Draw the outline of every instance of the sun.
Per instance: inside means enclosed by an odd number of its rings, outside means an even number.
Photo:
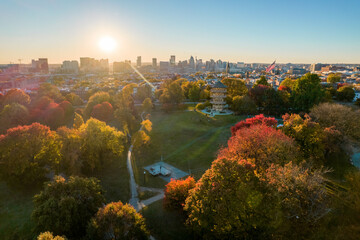
[[[111,52],[115,50],[116,46],[117,45],[115,40],[114,39],[114,38],[107,36],[103,37],[99,40],[99,45],[100,49],[106,52]]]

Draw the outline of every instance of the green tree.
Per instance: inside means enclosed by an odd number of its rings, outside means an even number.
[[[73,106],[78,106],[83,105],[84,102],[83,101],[77,94],[73,93],[70,93],[65,96],[66,100],[70,102]]]
[[[109,164],[122,155],[125,145],[125,136],[122,132],[118,131],[114,128],[109,126],[104,122],[91,118],[84,124],[79,128],[79,132],[81,139],[81,157],[83,164],[83,172],[91,172],[103,168],[103,166]]]
[[[236,96],[243,96],[247,94],[248,90],[245,84],[244,80],[240,79],[232,78],[224,78],[221,82],[225,85],[227,86],[227,95],[232,98]]]
[[[32,216],[38,230],[43,231],[50,231],[57,235],[65,235],[70,238],[74,239],[74,238],[78,239],[85,236],[87,224],[92,217],[105,202],[102,189],[97,179],[93,178],[70,177],[68,181],[61,177],[55,177],[54,181],[45,183],[44,188],[40,193],[34,196],[34,208]]]
[[[16,103],[13,103],[6,105],[0,113],[0,125],[1,123],[0,129],[3,131],[7,130],[7,129],[21,125],[24,125],[28,123],[29,119],[29,114],[28,109],[24,106],[20,104]]]
[[[281,82],[280,86],[288,87],[288,88],[292,90],[296,82],[296,81],[295,79],[287,78]]]
[[[349,102],[353,101],[354,97],[355,97],[355,93],[354,89],[350,86],[343,86],[339,88],[336,93],[336,98],[340,101],[345,101]]]
[[[263,75],[262,75],[259,80],[258,79],[254,85],[254,87],[259,85],[270,86],[270,85],[267,80],[265,76]]]
[[[238,114],[254,114],[257,112],[257,108],[255,103],[249,96],[245,95],[246,96],[235,96],[232,101],[232,104],[231,109],[237,113]]]
[[[309,111],[311,107],[319,103],[323,100],[324,96],[324,92],[320,84],[320,80],[319,75],[315,74],[308,73],[299,79],[297,79],[292,91],[291,96],[292,104],[294,110],[299,111]]]
[[[150,112],[153,108],[154,107],[152,102],[150,98],[146,98],[146,100],[145,98],[142,104],[142,108],[144,112]]]
[[[60,92],[60,90],[55,86],[49,83],[42,83],[39,88],[38,90],[37,97],[38,98],[45,96],[47,96],[52,99],[56,102],[58,102],[58,103],[65,100],[65,99]]]
[[[123,204],[120,202],[112,202],[103,207],[99,209],[95,216],[91,220],[88,227],[87,234],[88,238],[97,240],[109,239],[118,240],[122,239],[127,240],[135,240],[148,239],[149,233],[146,228],[145,221],[141,214],[136,212],[136,211],[131,205],[127,204]]]
[[[340,81],[341,80],[341,76],[338,74],[337,74],[332,73],[328,75],[327,80],[328,83],[336,83]]]
[[[0,135],[0,164],[1,162],[0,174],[2,179],[8,182],[26,185],[37,183],[46,179],[46,174],[52,171],[57,172],[60,159],[60,147],[61,145],[55,132],[52,132],[49,128],[38,123],[33,123],[32,125],[26,126],[19,126],[15,128],[8,129],[5,135]]]
[[[189,90],[189,98],[191,102],[196,102],[200,100],[200,91],[201,91],[199,86],[195,84],[195,85],[192,86]]]

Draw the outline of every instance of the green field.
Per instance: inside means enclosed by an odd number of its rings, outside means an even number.
[[[245,118],[244,116],[219,116],[212,118],[206,116],[198,112],[190,111],[179,111],[168,114],[160,111],[152,112],[150,119],[153,124],[153,129],[150,135],[151,139],[150,147],[141,150],[141,154],[135,154],[134,158],[137,170],[136,177],[137,182],[141,184],[144,182],[143,177],[143,167],[152,164],[161,160],[161,156],[163,156],[163,161],[168,163],[186,172],[190,173],[197,178],[201,177],[205,170],[209,168],[217,153],[218,149],[227,144],[227,141],[231,135],[230,131],[230,127],[239,121]],[[146,182],[152,182],[151,177],[147,176]]]

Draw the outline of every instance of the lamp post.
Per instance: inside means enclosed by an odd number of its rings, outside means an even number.
[[[146,171],[144,171],[144,184],[145,186],[145,181]]]

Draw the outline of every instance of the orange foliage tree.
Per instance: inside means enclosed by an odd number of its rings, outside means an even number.
[[[165,207],[178,209],[183,207],[185,203],[185,201],[189,194],[189,191],[195,187],[195,183],[196,183],[193,177],[189,176],[189,177],[183,180],[179,180],[171,179],[171,181],[166,185],[165,192],[165,196],[164,203]]]

